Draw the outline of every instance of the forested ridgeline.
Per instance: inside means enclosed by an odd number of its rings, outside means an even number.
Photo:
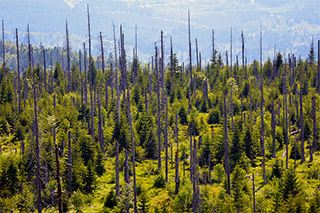
[[[192,54],[189,23],[189,66],[180,63],[174,52],[174,42],[170,39],[169,62],[166,66],[163,33],[160,34],[160,43],[156,43],[151,64],[139,63],[136,44],[132,62],[127,61],[124,34],[120,25],[119,43],[114,29],[114,59],[106,61],[106,57],[100,57],[101,68],[97,68],[98,61],[91,56],[90,20],[88,11],[89,42],[84,44],[84,50],[76,54],[70,50],[68,28],[66,24],[66,48],[57,50],[55,58],[45,53],[34,54],[32,45],[25,46],[17,45],[4,42],[4,49],[14,49],[15,57],[16,69],[6,62],[6,54],[1,54],[4,62],[0,69],[0,211],[51,212],[201,212],[320,212],[320,177],[318,136],[320,79],[319,58],[317,64],[313,42],[307,61],[292,54],[282,55],[279,51],[272,60],[268,59],[262,63],[262,50],[258,60],[248,65],[244,53],[244,37],[242,32],[242,55],[232,63],[232,42],[230,50],[230,61],[223,62],[221,55],[214,47],[214,31],[212,59],[209,64],[201,65],[201,54],[196,47],[196,60],[192,62]],[[28,65],[23,71],[20,61],[23,54]],[[105,55],[102,34],[100,44],[101,56]],[[66,58],[61,66],[58,57]],[[47,66],[50,60],[54,61],[55,66]],[[34,62],[37,56],[39,63]]]

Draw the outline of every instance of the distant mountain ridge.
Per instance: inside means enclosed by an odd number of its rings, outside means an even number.
[[[150,0],[110,0],[104,1],[90,0],[86,1],[80,0],[28,0],[24,1],[18,0],[4,0],[0,9],[0,19],[5,19],[6,40],[13,41],[15,28],[18,28],[21,35],[21,42],[26,42],[25,34],[27,23],[30,23],[31,39],[33,44],[39,46],[40,42],[45,46],[63,46],[65,38],[65,21],[68,20],[72,49],[76,51],[82,47],[83,42],[87,42],[87,23],[86,4],[90,5],[91,24],[94,55],[98,55],[98,33],[102,31],[105,43],[107,56],[113,49],[112,21],[116,24],[118,33],[120,23],[124,30],[128,57],[132,59],[132,50],[134,43],[134,29],[136,24],[138,28],[138,52],[140,61],[149,62],[154,52],[154,42],[160,42],[160,30],[164,31],[167,50],[169,46],[170,36],[173,38],[174,50],[180,61],[188,61],[187,9],[191,10],[191,31],[193,52],[195,52],[195,38],[198,38],[199,47],[203,60],[211,59],[211,30],[215,29],[216,49],[221,53],[225,61],[225,51],[230,49],[230,26],[233,30],[233,62],[238,54],[240,60],[241,46],[240,41],[241,30],[244,30],[246,54],[249,61],[259,58],[259,28],[261,22],[263,33],[263,61],[268,57],[273,57],[274,47],[276,45],[277,50],[286,53],[292,52],[305,58],[309,51],[312,35],[315,41],[320,39],[320,2],[315,0],[278,1],[274,0],[247,0],[239,2],[234,0],[219,0],[215,1],[205,0],[200,1],[188,0]]]

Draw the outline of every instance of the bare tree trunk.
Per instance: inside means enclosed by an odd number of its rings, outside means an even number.
[[[161,61],[160,65],[161,81],[161,86],[162,102],[162,106],[164,102],[164,90],[165,92],[164,87],[164,70],[165,72],[164,67],[164,51],[163,36],[163,31],[161,31],[161,56],[160,63]]]
[[[120,196],[119,183],[119,149],[118,142],[116,139],[116,197],[119,197]]]
[[[42,209],[41,187],[41,175],[40,170],[41,166],[40,163],[40,152],[39,137],[38,118],[37,106],[37,102],[36,87],[35,76],[33,76],[33,80],[34,98],[34,109],[35,117],[34,124],[35,124],[34,128],[34,132],[36,139],[36,157],[37,175],[37,195],[38,193],[37,200],[37,205],[38,213],[41,213]]]
[[[176,182],[175,190],[175,194],[178,194],[179,190],[180,179],[179,174],[179,139],[178,134],[179,136],[178,121],[178,114],[176,110],[176,120],[175,118],[176,132],[175,130],[176,135],[177,149],[175,157],[175,184]]]
[[[91,113],[91,133],[93,140],[94,138],[94,115],[93,98],[92,89],[93,84],[92,79],[92,65],[91,48],[91,41],[90,24],[90,17],[89,10],[89,6],[87,3],[87,8],[88,22],[88,26],[89,44],[89,77],[90,91],[90,95]]]
[[[262,146],[262,150],[263,160],[262,164],[263,168],[263,173],[264,185],[268,184],[267,183],[266,179],[265,164],[265,142],[264,137],[265,133],[264,124],[264,111],[263,113],[264,107],[263,89],[263,83],[262,66],[262,31],[260,27],[260,66],[261,90],[261,134],[260,138]]]
[[[283,86],[284,100],[284,104],[283,109],[285,109],[285,115],[283,116],[285,120],[285,135],[286,151],[286,169],[288,169],[288,161],[289,159],[288,150],[289,152],[288,147],[289,142],[288,139],[288,130],[287,113],[287,88],[286,71],[286,65],[284,70],[283,77]]]
[[[29,24],[27,26],[28,42],[28,53],[29,65],[31,69],[33,69],[33,65],[32,54],[32,48],[30,40],[30,37]]]
[[[103,130],[102,125],[102,120],[101,105],[100,92],[98,92],[98,110],[99,116],[98,131],[98,135],[100,136],[98,136],[100,144],[101,151],[104,153],[105,145]]]
[[[224,95],[224,129],[225,147],[225,170],[227,177],[227,192],[230,196],[231,195],[231,191],[230,176],[230,165],[229,158],[228,147],[229,145],[228,141],[227,124],[227,118],[226,101],[226,95]]]
[[[85,43],[83,43],[84,53],[84,69],[85,73],[84,80],[84,88],[85,102],[86,106],[88,104],[87,89],[87,65],[86,52]]]
[[[302,164],[305,160],[305,156],[304,143],[304,124],[303,107],[303,103],[302,98],[303,100],[303,94],[301,89],[300,91],[300,108],[301,124],[301,135],[300,133],[301,141],[301,162]]]
[[[242,67],[243,69],[245,65],[244,64],[245,57],[244,56],[244,40],[243,29],[241,32],[242,47]],[[245,74],[246,76],[247,78],[247,74]]]
[[[161,122],[160,115],[161,111],[160,104],[160,79],[157,62],[158,59],[157,54],[157,46],[155,46],[155,60],[156,58],[155,67],[157,75],[157,89],[158,107],[158,169],[160,172],[161,168]]]
[[[214,39],[215,41],[214,33],[214,29],[212,29],[212,59],[215,59],[215,44]]]
[[[190,143],[190,179],[192,183],[193,177],[193,155],[192,140],[192,132],[191,121],[189,124]]]
[[[209,152],[208,161],[209,175],[209,184],[212,185],[211,169],[211,155]]]
[[[71,137],[71,131],[68,131],[68,179],[69,189],[71,193],[72,191],[72,158]]]
[[[68,24],[66,19],[66,38],[67,54],[67,64],[68,80],[68,92],[71,92],[71,85],[72,87],[71,78],[70,61],[70,50],[69,37]],[[88,13],[88,19],[89,17],[89,11]],[[89,32],[90,34],[90,29]]]
[[[253,212],[255,213],[256,212],[255,207],[255,187],[254,176],[254,172],[252,175],[253,192],[252,191],[253,195]]]
[[[166,117],[165,124],[164,135],[165,151],[165,158],[166,172],[165,170],[166,174],[166,184],[168,181],[168,107],[167,100],[165,101],[166,103]]]
[[[103,44],[102,33],[100,30],[100,38],[101,52],[102,66],[102,72],[104,75],[105,69],[104,54],[104,49]]]
[[[2,36],[3,46],[2,44],[3,52],[3,70],[4,78],[6,77],[5,62],[6,64],[5,53],[5,46],[4,31],[4,20],[2,20]]]
[[[128,151],[129,150],[125,149],[125,159],[124,163],[125,171],[124,178],[126,183],[128,184],[130,183],[129,180],[129,172],[128,157]]]
[[[183,155],[183,176],[185,179],[185,148],[184,146]]]
[[[196,57],[197,67],[197,71],[199,67],[199,58],[198,49],[198,45],[197,38],[195,39],[196,47]]]
[[[274,107],[274,103],[272,100],[272,107],[271,114],[272,112],[271,119],[272,134],[273,142],[273,147],[272,158],[275,158],[276,156],[276,148],[275,135],[276,131],[275,133],[276,121]]]
[[[316,119],[316,106],[315,97],[313,97],[312,100],[312,107],[313,123],[313,146],[312,144],[313,148],[313,152],[314,151],[317,149],[317,128],[316,124],[317,126]]]
[[[55,150],[56,166],[56,178],[58,185],[57,183],[58,189],[58,205],[59,213],[63,213],[62,200],[62,194],[61,185],[60,170],[58,154],[58,147],[56,143],[55,146]],[[38,208],[38,212],[40,212],[41,212],[41,208],[40,211],[39,210],[39,209]]]
[[[18,111],[20,116],[21,110],[20,104],[21,100],[21,88],[20,71],[20,62],[19,51],[18,34],[18,30],[16,27],[16,41],[17,57],[17,66],[18,88]],[[2,68],[5,70],[5,67]]]
[[[318,40],[318,94],[320,94],[320,40]]]
[[[137,207],[137,197],[136,180],[135,163],[135,153],[134,144],[133,131],[132,122],[131,113],[130,96],[130,92],[128,87],[127,91],[127,95],[128,101],[127,99],[128,109],[128,119],[130,126],[131,135],[132,149],[132,157],[133,169],[134,187],[134,209],[135,213],[137,213],[138,212]]]
[[[172,37],[170,37],[170,41],[171,45],[170,51],[171,55],[170,53],[170,58],[171,74],[171,94],[173,91],[174,81],[174,77],[173,62],[174,64],[173,59],[173,48],[172,41]]]
[[[192,71],[192,61],[191,46],[191,42],[190,27],[190,10],[188,10],[188,27],[189,43],[189,64],[190,68],[189,66],[190,72],[190,80],[191,86],[190,84],[191,90],[191,96],[193,93],[193,81],[192,76],[193,78]]]
[[[45,49],[43,49],[43,56],[44,70],[44,83],[45,91],[47,91],[47,77],[46,66],[46,62]]]
[[[232,58],[232,27],[230,27],[230,69],[231,77],[233,77],[233,72],[232,67],[233,69]]]

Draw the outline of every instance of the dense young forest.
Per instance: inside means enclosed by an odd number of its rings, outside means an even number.
[[[317,54],[312,41],[306,61],[292,54],[286,55],[276,51],[274,59],[262,60],[262,31],[259,59],[248,64],[245,56],[244,35],[242,31],[242,56],[232,56],[232,31],[229,51],[226,60],[222,61],[222,54],[215,49],[214,31],[212,31],[212,57],[209,64],[201,65],[201,54],[197,47],[192,49],[189,18],[189,60],[186,67],[175,55],[173,38],[166,42],[170,50],[169,58],[165,55],[163,33],[159,32],[160,42],[156,44],[151,64],[141,63],[138,59],[136,43],[132,62],[127,61],[124,33],[121,26],[118,38],[115,27],[110,30],[114,36],[114,58],[105,58],[103,37],[100,33],[100,50],[102,57],[94,58],[91,54],[90,18],[88,9],[88,30],[89,40],[78,53],[71,51],[67,24],[65,48],[36,48],[29,44],[19,44],[17,32],[16,43],[1,41],[2,65],[0,69],[0,212],[223,212],[320,212],[320,189],[319,115],[320,81],[319,56],[320,40]]]

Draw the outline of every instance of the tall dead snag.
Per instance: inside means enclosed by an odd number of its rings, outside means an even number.
[[[125,158],[124,165],[125,169],[124,174],[124,179],[127,184],[128,184],[130,183],[129,178],[129,170],[128,155],[128,151],[125,147]]]
[[[58,147],[56,143],[55,146],[55,151],[56,167],[56,176],[58,191],[58,205],[59,213],[63,213],[62,200],[62,195],[61,184],[60,169],[58,153]],[[41,211],[41,210],[39,211],[39,210],[38,208],[38,212],[42,212]]]
[[[126,87],[127,83],[127,78],[126,61],[126,54],[124,46],[124,33],[122,31],[122,26],[120,25],[120,58],[119,62],[121,74],[120,81],[120,90],[125,92]]]
[[[28,54],[29,64],[30,68],[34,69],[33,68],[33,64],[32,53],[32,48],[30,40],[30,37],[29,24],[27,24],[27,28],[28,40]]]
[[[208,179],[209,177],[209,184],[212,185],[211,170],[211,155],[209,152],[208,161],[209,175]]]
[[[266,178],[265,167],[265,143],[264,136],[265,132],[264,125],[264,105],[263,88],[263,83],[262,66],[262,31],[260,26],[260,66],[261,88],[261,124],[261,134],[260,139],[262,146],[262,150],[263,160],[262,164],[263,168],[263,173],[264,185],[267,184]]]
[[[315,97],[313,97],[312,100],[312,108],[313,124],[313,150],[314,152],[317,148],[317,133],[316,118],[316,106]]]
[[[179,139],[178,134],[179,136],[178,121],[178,114],[176,110],[176,117],[175,121],[176,131],[175,130],[176,136],[177,148],[175,156],[175,184],[176,182],[175,189],[175,194],[178,194],[179,190],[180,177],[179,176]]]
[[[244,68],[245,64],[244,63],[245,59],[244,54],[244,40],[243,29],[241,32],[242,49],[242,68]]]
[[[190,10],[188,10],[188,27],[189,43],[189,64],[190,74],[190,78],[191,96],[193,93],[193,80],[192,76],[193,78],[192,71],[192,61],[191,46],[191,42],[190,27]]]
[[[165,151],[165,160],[166,172],[165,170],[166,174],[166,184],[168,181],[168,106],[167,102],[168,102],[166,99],[165,103],[166,101],[166,117],[165,124],[164,135]],[[146,95],[146,92],[145,93]]]
[[[212,59],[215,59],[215,42],[214,39],[215,41],[214,33],[214,29],[212,29]]]
[[[41,213],[42,209],[41,189],[41,175],[40,171],[41,167],[40,162],[40,152],[39,137],[39,133],[37,109],[37,102],[36,85],[35,76],[33,76],[34,103],[34,112],[35,116],[34,125],[34,134],[36,138],[36,158],[37,176],[37,207],[38,213]]]
[[[254,174],[253,172],[252,177],[253,191],[252,190],[253,198],[253,212],[255,213],[256,212],[255,207],[255,183],[254,178]]]
[[[232,61],[232,27],[230,27],[230,69],[231,77],[233,77],[233,72],[232,74],[233,69],[232,71],[233,66]]]
[[[67,59],[67,67],[68,83],[68,88],[67,86],[68,92],[71,92],[71,76],[70,61],[70,48],[69,37],[68,24],[66,19],[66,43]]]
[[[133,129],[132,124],[131,111],[130,96],[130,92],[128,87],[127,91],[127,95],[128,101],[127,99],[128,111],[128,119],[130,126],[131,136],[132,148],[131,146],[132,152],[132,156],[133,170],[134,188],[134,209],[135,213],[137,213],[138,212],[137,207],[137,197],[136,180],[135,163],[135,151],[134,146]]]
[[[116,196],[117,198],[120,194],[119,185],[119,151],[118,140],[116,140],[116,167],[115,165],[116,169],[115,167],[116,173]]]
[[[103,40],[102,36],[102,32],[100,30],[100,43],[101,53],[102,67],[102,72],[104,75],[105,69],[104,54]]]
[[[6,77],[5,64],[5,46],[4,31],[4,20],[2,20],[2,39],[3,45],[2,43],[3,53],[3,71],[4,77]]]
[[[170,58],[171,74],[171,92],[173,92],[174,81],[174,77],[173,62],[174,64],[173,57],[173,48],[172,41],[172,37],[170,37],[170,42],[171,46],[170,51]]]
[[[21,109],[20,105],[21,99],[21,87],[20,70],[20,62],[19,51],[18,34],[18,30],[16,27],[16,42],[17,58],[17,66],[18,88],[18,100],[19,98],[18,105],[19,105],[18,108],[19,115],[20,115]],[[5,67],[2,68],[5,70]]]
[[[71,131],[68,131],[68,179],[69,191],[72,192],[72,155],[71,140]]]
[[[318,94],[320,94],[320,40],[318,40]]]
[[[161,54],[160,65],[161,81],[161,91],[162,99],[162,103],[164,103],[164,51],[163,36],[163,31],[161,31]]]
[[[303,94],[301,89],[300,92],[300,108],[301,124],[301,130],[300,134],[301,140],[301,162],[302,164],[305,160],[305,156],[304,143],[304,124],[303,107],[303,96],[302,98]]]
[[[271,119],[272,135],[273,141],[272,150],[273,150],[272,154],[272,158],[275,158],[276,156],[276,147],[275,134],[276,120],[274,108],[274,103],[272,100]]]
[[[158,62],[157,64],[158,59],[157,46],[155,46],[155,66],[157,77],[157,89],[158,107],[158,169],[160,172],[161,168],[161,122],[160,115],[161,111],[160,104],[160,77],[158,67]]]
[[[197,70],[199,67],[199,58],[198,49],[198,45],[197,38],[195,39],[196,47],[196,56]]]
[[[193,177],[193,154],[192,139],[192,125],[190,121],[189,125],[189,129],[190,141],[190,179],[192,183]],[[190,95],[190,92],[189,93]]]
[[[284,103],[283,110],[284,108],[283,112],[285,113],[283,117],[284,120],[285,118],[285,133],[284,138],[285,136],[286,150],[286,169],[288,169],[288,161],[289,159],[288,150],[289,152],[288,147],[289,142],[288,139],[288,130],[287,113],[287,88],[286,71],[286,66],[285,66],[283,74],[283,92],[284,96],[283,105]]]
[[[87,56],[86,58],[87,54],[86,51],[85,42],[83,43],[84,55],[83,53],[84,61],[84,72],[85,70],[84,79],[84,96],[86,106],[88,104],[87,89]]]
[[[93,96],[92,92],[93,88],[92,76],[92,65],[91,48],[91,41],[90,24],[90,17],[89,10],[89,6],[87,3],[87,8],[88,22],[88,26],[89,44],[89,77],[90,91],[90,95],[91,113],[91,133],[93,140],[94,138],[94,113],[93,100]]]
[[[228,140],[227,123],[227,117],[226,100],[226,95],[224,95],[224,129],[225,147],[225,170],[227,177],[227,192],[230,196],[231,195],[231,191],[230,176],[230,165],[229,158],[228,147],[229,145]]]
[[[100,92],[98,92],[98,112],[99,116],[98,129],[98,138],[100,145],[101,151],[104,153],[105,144],[103,131],[102,124],[102,120],[101,105]]]
[[[45,49],[43,49],[43,61],[44,69],[43,67],[44,71],[44,80],[43,78],[44,83],[45,91],[47,91],[47,77],[46,66],[46,62]]]

